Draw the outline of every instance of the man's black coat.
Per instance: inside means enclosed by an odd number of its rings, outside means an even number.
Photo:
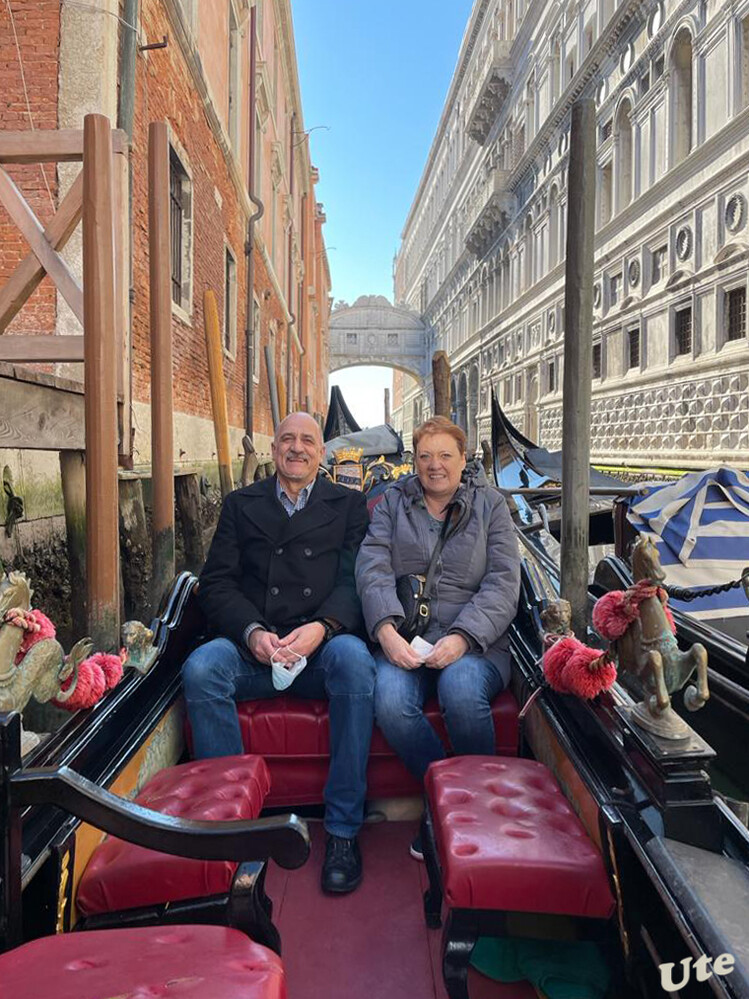
[[[245,628],[256,621],[282,636],[301,624],[323,617],[337,620],[347,632],[357,632],[362,628],[361,608],[354,582],[354,561],[369,523],[365,495],[318,477],[305,507],[290,518],[276,496],[276,476],[232,492],[226,497],[204,569],[200,576],[199,601],[213,631],[242,645]]]

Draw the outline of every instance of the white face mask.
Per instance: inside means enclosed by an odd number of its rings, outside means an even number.
[[[296,659],[291,665],[277,661],[271,655],[272,682],[275,689],[281,691],[287,689],[306,666],[307,662],[306,657],[298,655],[291,649],[287,649]]]

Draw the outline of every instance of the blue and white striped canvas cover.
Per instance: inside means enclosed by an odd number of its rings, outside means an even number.
[[[749,565],[749,478],[745,473],[723,465],[714,469],[687,474],[677,481],[649,488],[646,495],[629,500],[628,519],[640,533],[650,536],[658,548],[667,583],[683,587],[695,588],[716,585],[739,579],[744,568]],[[671,600],[673,606],[703,620],[749,616],[749,602],[742,586],[723,593],[687,602]]]

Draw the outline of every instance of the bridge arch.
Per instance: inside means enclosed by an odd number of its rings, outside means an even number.
[[[422,382],[427,374],[428,362],[428,327],[418,314],[404,307],[394,306],[383,296],[360,296],[352,306],[345,306],[334,309],[330,321],[330,372],[357,366],[386,366],[402,371]]]

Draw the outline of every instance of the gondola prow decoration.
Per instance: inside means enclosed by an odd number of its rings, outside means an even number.
[[[709,698],[706,648],[697,642],[684,652],[679,649],[675,636],[675,626],[668,607],[668,597],[661,584],[665,578],[656,546],[646,537],[641,537],[633,549],[632,562],[634,584],[625,591],[611,591],[598,600],[593,611],[593,624],[600,635],[613,642],[620,670],[629,675],[641,690],[643,699],[632,709],[632,722],[660,737],[671,740],[686,738],[691,730],[672,708],[670,695],[683,687],[697,671],[697,681],[685,690],[684,705],[691,712],[703,707]]]

